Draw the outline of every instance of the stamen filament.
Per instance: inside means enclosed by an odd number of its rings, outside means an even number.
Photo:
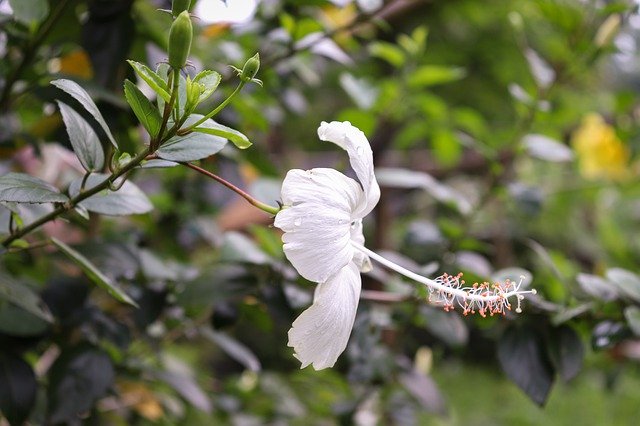
[[[523,294],[536,294],[536,290],[519,291],[522,280],[518,283],[507,280],[504,284],[496,284],[491,286],[487,283],[475,284],[471,287],[462,288],[463,281],[458,280],[461,275],[453,276],[446,274],[436,280],[430,279],[415,273],[387,259],[355,242],[351,241],[352,246],[377,262],[404,276],[427,286],[430,292],[430,300],[443,304],[446,310],[454,309],[454,302],[460,306],[465,314],[479,312],[483,317],[487,313],[493,314],[498,313],[504,314],[506,310],[510,310],[511,306],[507,299],[516,296],[517,304],[516,312],[521,312],[520,303],[523,298]]]

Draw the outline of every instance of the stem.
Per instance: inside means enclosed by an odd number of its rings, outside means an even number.
[[[214,116],[227,106],[230,102],[235,96],[243,87],[246,83],[241,80],[237,86],[227,99],[226,99],[217,107],[212,111],[203,117],[195,123],[189,126],[188,128],[182,129],[177,132],[180,136],[191,132],[195,128]]]
[[[15,83],[16,83],[22,74],[28,67],[35,55],[39,46],[53,28],[54,25],[61,16],[69,0],[61,0],[49,16],[40,27],[36,35],[26,48],[23,56],[19,64],[7,78],[0,97],[0,111],[4,111],[9,105],[11,92]]]
[[[150,143],[151,148],[151,152],[153,152],[161,145],[168,121],[170,117],[176,100],[178,95],[179,89],[179,79],[180,77],[178,69],[173,69],[172,80],[172,90],[171,97],[168,103],[165,103],[162,122],[159,130],[157,135]]]
[[[249,194],[217,175],[207,170],[193,164],[189,163],[180,163],[208,177],[213,179],[222,184],[233,191],[237,193],[254,206],[268,213],[275,215],[280,211],[280,209],[261,202],[254,198]]]
[[[80,193],[66,202],[62,204],[51,212],[28,225],[16,231],[0,242],[3,246],[8,247],[14,241],[20,238],[50,221],[55,219],[60,215],[71,210],[82,201],[110,187],[113,182],[140,164],[150,154],[150,148],[146,148],[123,167],[112,174],[102,182],[94,187]]]
[[[520,295],[524,293],[531,293],[535,294],[535,290],[527,291],[511,291],[506,293],[502,293],[498,295],[484,296],[470,293],[464,290],[447,286],[417,274],[408,270],[403,267],[392,262],[361,245],[351,240],[352,246],[356,249],[367,255],[374,260],[390,269],[403,275],[406,277],[423,284],[434,290],[441,292],[446,293],[461,299],[487,303]]]

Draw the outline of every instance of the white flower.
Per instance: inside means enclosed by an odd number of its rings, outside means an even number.
[[[277,213],[274,225],[283,230],[284,254],[303,277],[318,284],[312,305],[295,320],[289,332],[289,346],[294,347],[295,355],[302,363],[301,369],[311,364],[316,370],[332,367],[346,347],[354,322],[361,291],[361,273],[370,270],[372,259],[405,276],[427,286],[429,290],[429,301],[441,305],[448,311],[459,307],[465,315],[479,312],[480,316],[503,314],[512,309],[508,298],[517,297],[516,313],[521,311],[520,303],[526,293],[536,293],[520,289],[524,282],[484,283],[466,286],[460,274],[455,276],[445,274],[434,280],[416,274],[365,248],[362,230],[362,219],[371,212],[379,200],[380,190],[374,174],[372,150],[364,134],[348,122],[323,122],[318,130],[320,140],[333,142],[347,151],[351,166],[357,175],[358,182],[333,169],[319,168],[306,171],[296,169],[288,172],[282,187],[283,208]]]
[[[285,255],[302,276],[319,284],[315,292],[313,305],[298,317],[289,332],[289,346],[294,348],[296,356],[302,363],[302,369],[311,363],[315,369],[331,367],[346,347],[355,317],[361,290],[360,273],[371,269],[369,257],[355,248],[352,243],[365,244],[362,232],[362,218],[372,211],[380,198],[380,190],[374,175],[372,150],[364,134],[348,122],[323,122],[318,130],[319,139],[336,144],[347,151],[351,166],[355,172],[359,182],[333,169],[319,168],[306,171],[296,169],[288,172],[282,187],[282,200],[285,207],[276,216],[274,225],[284,231],[283,239]]]

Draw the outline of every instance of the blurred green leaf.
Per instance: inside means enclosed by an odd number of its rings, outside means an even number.
[[[582,368],[585,354],[584,346],[580,337],[573,328],[566,326],[562,326],[558,328],[552,329],[550,334],[549,351],[550,358],[556,370],[564,382],[568,382],[577,376]]]
[[[640,277],[630,271],[620,268],[611,268],[606,271],[606,277],[618,290],[621,294],[637,302],[640,302]]]
[[[371,55],[378,58],[384,60],[396,68],[400,68],[405,62],[405,55],[403,51],[395,45],[387,42],[377,41],[378,42],[371,43],[368,48]]]
[[[200,328],[200,333],[206,338],[214,343],[228,355],[241,364],[247,369],[254,372],[259,372],[261,369],[261,365],[255,354],[243,344],[225,333],[214,331],[213,329],[206,327]]]
[[[629,326],[635,335],[640,336],[640,309],[636,306],[629,306],[625,308],[624,313],[625,318]]]
[[[118,301],[137,307],[138,306],[135,301],[128,296],[120,287],[113,282],[85,257],[81,254],[63,242],[53,237],[52,238],[53,243],[84,272],[89,279],[95,284],[105,290]]]
[[[21,282],[0,271],[0,298],[8,301],[38,317],[50,323],[53,323],[53,318],[47,307],[38,295],[30,289],[26,283]]]
[[[47,0],[8,0],[13,12],[15,19],[24,23],[24,24],[31,25],[39,23],[47,17],[49,13],[49,4]]]
[[[408,76],[408,83],[410,87],[416,88],[420,88],[453,82],[461,79],[466,76],[466,72],[463,68],[459,68],[435,65],[424,65],[417,69]]]
[[[89,211],[106,215],[120,216],[122,215],[143,214],[152,210],[153,206],[146,196],[136,185],[127,180],[117,191],[105,190],[82,201],[80,205]],[[94,187],[103,182],[109,176],[104,174],[92,174],[86,181],[85,189],[89,189]],[[69,194],[73,197],[79,194],[83,178],[79,178],[71,182],[69,189]]]
[[[1,351],[0,356],[0,394],[0,411],[10,424],[24,424],[35,405],[38,386],[34,372],[30,365],[20,357],[7,351]]]

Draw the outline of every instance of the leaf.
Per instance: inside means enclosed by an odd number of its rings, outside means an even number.
[[[37,389],[37,381],[33,370],[30,365],[21,358],[7,350],[0,351],[0,411],[9,423],[17,425],[24,424],[35,405]]]
[[[138,76],[148,84],[165,102],[169,102],[171,97],[170,93],[170,89],[168,88],[167,84],[160,76],[145,65],[135,61],[131,60],[126,60],[132,67]]]
[[[154,159],[152,160],[146,161],[140,166],[139,167],[144,169],[161,168],[169,168],[173,167],[178,166],[178,163],[158,159]]]
[[[606,277],[617,289],[621,294],[638,302],[640,302],[640,278],[635,274],[630,271],[620,268],[611,268],[606,271]]]
[[[607,349],[613,347],[622,341],[629,338],[631,333],[629,331],[621,322],[616,322],[607,320],[599,323],[592,329],[591,344],[594,349]]]
[[[378,89],[372,85],[364,78],[357,78],[349,73],[342,73],[339,78],[340,84],[343,89],[355,103],[359,109],[370,109],[375,103],[379,93]]]
[[[80,103],[96,120],[100,125],[115,148],[119,148],[107,124],[96,105],[87,92],[77,83],[71,80],[65,79],[51,80],[51,84],[66,92]]]
[[[10,336],[27,337],[42,336],[50,327],[50,323],[31,313],[15,305],[8,303],[0,303],[0,332]]]
[[[250,371],[257,372],[261,371],[261,364],[255,354],[243,344],[226,334],[219,332],[207,327],[203,327],[200,331],[202,335],[217,345],[228,355],[232,358],[237,361]]]
[[[0,177],[0,201],[23,203],[39,203],[66,202],[68,197],[60,193],[58,189],[44,181],[26,174],[10,172]]]
[[[184,136],[174,136],[161,146],[156,152],[159,157],[165,160],[180,162],[187,162],[207,158],[219,152],[227,143],[227,139],[217,136],[195,132]]]
[[[240,132],[236,130],[220,124],[210,119],[193,129],[193,131],[218,136],[228,139],[230,141],[240,149],[245,149],[251,146],[252,144],[246,136]],[[197,121],[203,116],[194,114],[190,116],[190,118],[194,117]]]
[[[522,142],[528,153],[533,157],[543,160],[553,162],[568,162],[573,160],[573,152],[570,148],[563,144],[546,136],[539,134],[529,134],[523,138]]]
[[[81,268],[81,269],[90,280],[99,287],[105,290],[118,301],[137,307],[139,306],[118,286],[114,283],[84,256],[63,242],[53,237],[52,238],[53,243],[68,257]]]
[[[591,296],[606,301],[612,301],[618,298],[618,294],[616,286],[615,286],[604,278],[594,275],[583,273],[577,275],[576,279],[582,290]]]
[[[582,368],[585,352],[584,346],[579,336],[574,329],[568,326],[563,326],[551,330],[548,348],[550,358],[556,370],[564,382],[568,382],[575,377],[576,377]]]
[[[209,70],[204,70],[197,74],[193,81],[199,83],[205,88],[202,92],[199,97],[198,103],[202,102],[210,97],[214,92],[217,88],[221,80],[221,75],[217,72]]]
[[[630,328],[636,336],[640,336],[640,308],[633,306],[627,306],[624,311],[624,315]]]
[[[240,262],[254,264],[267,264],[271,263],[271,259],[259,248],[255,242],[239,232],[226,232],[224,235],[224,241],[220,253],[220,260],[226,262]]]
[[[41,22],[49,15],[49,4],[47,0],[9,0],[9,3],[12,9],[15,19],[28,25]]]
[[[115,375],[114,367],[108,355],[95,348],[83,348],[62,355],[51,368],[48,388],[49,404],[49,418],[46,424],[77,424],[82,414],[92,409],[97,400],[105,396],[113,384]]]
[[[550,67],[548,63],[539,56],[538,53],[531,49],[527,49],[525,52],[525,56],[529,65],[532,74],[538,86],[542,88],[548,88],[552,84],[555,79],[555,71]]]
[[[102,146],[97,135],[93,129],[80,114],[62,102],[58,101],[59,108],[63,118],[72,147],[85,170],[90,171],[97,171],[102,169],[104,165],[104,154]]]
[[[382,42],[374,42],[369,45],[369,51],[370,55],[384,60],[393,66],[399,69],[404,63],[406,58],[404,52],[399,48],[395,45],[387,42]]]
[[[506,329],[498,343],[497,353],[502,368],[508,377],[515,383],[537,404],[541,406],[545,404],[553,383],[553,369],[543,351],[539,339],[530,328],[512,326]]]
[[[429,174],[398,168],[378,168],[376,171],[376,176],[380,185],[389,187],[404,188],[420,188],[424,190],[437,200],[444,203],[452,203],[463,214],[469,214],[473,208],[464,195],[452,188],[439,182]]]
[[[50,323],[53,323],[53,318],[47,307],[38,295],[25,284],[16,280],[12,277],[4,273],[0,272],[0,299],[4,299],[12,303],[30,313]]]
[[[208,396],[203,391],[194,379],[187,375],[169,371],[157,373],[157,377],[171,386],[187,401],[200,410],[207,413],[212,412],[212,404]]]
[[[408,84],[410,87],[417,88],[427,87],[435,85],[447,83],[459,80],[466,76],[466,72],[463,68],[434,65],[425,65],[420,67],[408,76]]]
[[[414,398],[428,411],[444,416],[447,412],[446,403],[436,384],[432,378],[413,370],[412,372],[399,375],[399,381]]]
[[[425,305],[420,311],[425,320],[425,328],[433,335],[451,347],[461,347],[467,344],[469,336],[469,330],[459,315],[452,314],[440,309],[433,308]]]
[[[149,100],[140,90],[136,85],[129,80],[125,80],[124,87],[124,91],[125,97],[138,119],[152,137],[156,137],[161,127],[162,119],[157,109],[153,106]]]
[[[136,185],[127,180],[118,191],[113,191],[106,189],[84,200],[80,204],[81,206],[92,212],[108,215],[118,216],[122,215],[143,214],[152,210],[153,206],[147,197]],[[87,180],[85,189],[90,189],[101,183],[109,177],[104,174],[92,174]],[[74,180],[70,185],[69,192],[72,197],[79,195],[82,178]]]

